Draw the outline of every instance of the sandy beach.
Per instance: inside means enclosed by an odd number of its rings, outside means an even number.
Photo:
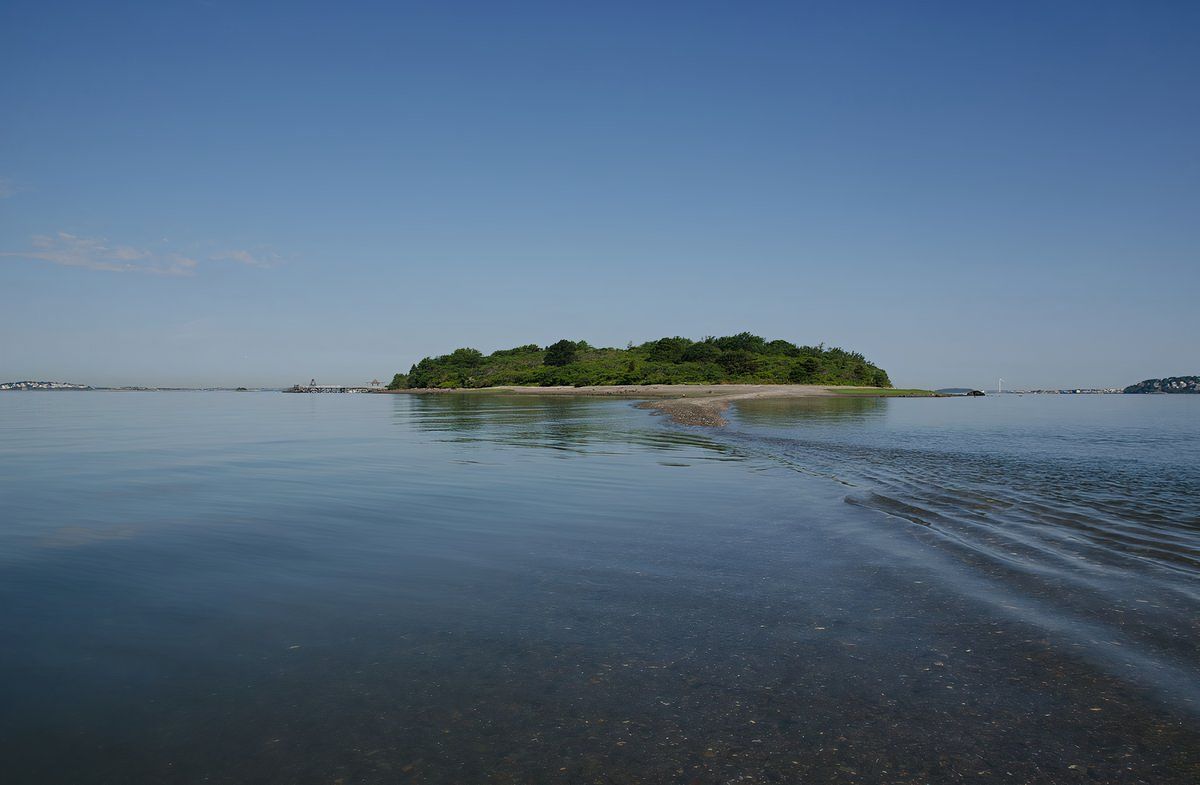
[[[722,413],[733,401],[767,398],[834,397],[847,394],[868,395],[877,390],[880,395],[890,395],[888,390],[866,387],[835,387],[816,385],[727,384],[723,385],[619,385],[572,387],[504,386],[474,389],[461,388],[443,389],[411,389],[384,391],[395,394],[502,394],[603,396],[645,400],[639,407],[663,412],[679,423],[696,426],[719,427],[727,423]]]

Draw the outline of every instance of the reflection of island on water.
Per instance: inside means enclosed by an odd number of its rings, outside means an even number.
[[[663,428],[659,420],[633,408],[634,401],[558,395],[512,395],[484,393],[438,394],[395,396],[396,406],[394,418],[397,423],[411,424],[423,432],[445,432],[444,441],[465,443],[476,442],[558,450],[568,453],[626,452],[630,444],[656,449],[673,450],[685,447],[698,447],[728,456],[733,454],[730,448],[708,438],[700,431]]]
[[[885,416],[888,406],[888,399],[867,396],[861,397],[834,397],[760,398],[734,402],[734,409],[737,417],[744,422],[765,425],[800,425],[806,422],[818,421],[823,422],[859,420],[864,421]]]

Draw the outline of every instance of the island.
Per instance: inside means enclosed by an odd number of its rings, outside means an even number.
[[[822,345],[798,345],[782,339],[769,340],[745,331],[734,335],[693,340],[675,335],[623,348],[596,348],[587,342],[563,339],[544,347],[534,343],[485,354],[473,348],[461,348],[440,356],[423,358],[406,373],[396,373],[386,392],[425,393],[492,391],[523,394],[596,395],[651,399],[640,405],[665,412],[678,422],[691,425],[724,425],[721,413],[732,401],[752,398],[857,395],[937,397],[929,390],[894,390],[887,372],[867,360],[861,353]]]
[[[1195,394],[1200,393],[1200,376],[1178,376],[1158,379],[1148,379],[1124,388],[1123,393],[1128,394],[1144,394],[1155,393],[1178,394]]]
[[[867,361],[862,354],[835,347],[799,346],[785,340],[768,340],[748,332],[698,340],[671,336],[621,348],[596,348],[584,341],[560,340],[546,347],[530,344],[485,355],[473,348],[461,348],[443,356],[427,357],[412,366],[407,374],[397,372],[388,389],[481,388],[504,386],[574,386],[678,384],[795,384],[850,385],[891,388],[890,378],[884,370]]]

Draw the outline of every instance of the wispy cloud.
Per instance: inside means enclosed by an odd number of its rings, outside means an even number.
[[[19,190],[16,184],[11,179],[0,177],[0,199],[8,198],[16,194]]]
[[[271,252],[257,251],[253,253],[246,250],[230,250],[209,256],[212,261],[229,261],[248,266],[262,268],[272,268],[282,263],[278,254]]]
[[[59,232],[53,235],[36,235],[31,240],[29,249],[25,250],[0,252],[0,256],[40,261],[62,266],[82,268],[101,271],[179,276],[192,275],[197,265],[196,260],[178,253],[164,253],[122,244],[113,244],[105,239],[82,237],[64,232]]]
[[[181,253],[113,243],[104,238],[83,237],[64,232],[59,232],[53,235],[37,235],[31,238],[28,249],[13,251],[0,251],[0,257],[43,262],[62,266],[117,273],[138,273],[169,276],[193,276],[200,265],[196,258]],[[208,259],[233,261],[244,265],[262,268],[273,267],[281,263],[279,255],[269,252],[252,253],[242,250],[233,250],[212,255]]]

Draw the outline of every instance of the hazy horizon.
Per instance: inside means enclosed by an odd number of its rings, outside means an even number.
[[[254,381],[252,375],[225,381],[194,380],[192,376],[182,375],[163,381],[152,378],[133,378],[101,372],[87,378],[77,378],[69,374],[42,376],[19,375],[0,378],[0,383],[27,381],[47,381],[83,384],[95,387],[135,387],[216,388],[277,388],[307,383],[310,379],[325,385],[366,386],[374,380],[387,384],[394,373],[408,372],[410,362],[378,374],[365,373],[354,376],[333,376],[309,373],[296,373],[284,379]],[[1004,390],[1029,389],[1095,389],[1123,387],[1152,378],[1198,375],[1195,369],[1103,383],[1091,384],[1068,383],[1060,384],[1024,384],[1004,376],[978,380],[974,383],[926,383],[898,380],[893,372],[894,387],[914,387],[928,389],[970,388],[994,391],[1002,378]],[[638,344],[653,338],[648,336],[643,338],[634,338],[629,341],[604,343],[583,339],[596,346],[609,346],[622,348],[628,343]],[[514,340],[481,349],[485,353],[533,342]],[[427,353],[431,355],[445,354],[466,343]],[[548,339],[536,343],[544,346],[554,341]],[[471,346],[481,348],[481,343],[475,342]],[[772,339],[780,336],[766,335]],[[699,338],[705,336],[684,336]]]
[[[55,379],[102,386],[284,386],[314,378],[333,383],[384,381],[422,357],[469,345],[484,351],[568,337],[600,345],[741,332],[860,351],[902,387],[1054,388],[1124,386],[1147,378],[1200,373],[1193,323],[1200,282],[1200,100],[1193,84],[1200,69],[1200,5],[1178,3],[938,4],[606,6],[576,9],[554,4],[366,5],[332,14],[322,5],[9,3],[0,8],[0,306],[0,381]]]

